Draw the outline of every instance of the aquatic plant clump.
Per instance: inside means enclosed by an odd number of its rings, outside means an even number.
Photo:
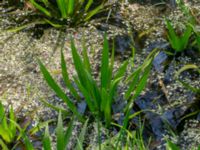
[[[71,44],[71,48],[74,65],[77,75],[78,76],[73,77],[74,81],[78,88],[78,90],[74,88],[71,81],[70,81],[65,60],[64,59],[64,55],[61,51],[61,61],[62,75],[66,86],[70,91],[73,96],[78,100],[80,96],[78,92],[79,90],[83,95],[87,104],[88,108],[95,118],[104,118],[107,127],[109,127],[111,123],[112,119],[112,105],[115,101],[115,96],[116,98],[117,92],[118,84],[125,79],[124,77],[126,70],[127,66],[129,62],[127,61],[124,62],[115,73],[113,73],[114,57],[114,48],[112,51],[111,57],[109,60],[109,48],[108,41],[106,37],[104,37],[104,43],[102,53],[101,65],[100,76],[100,86],[97,82],[93,77],[92,72],[91,66],[85,47],[83,50],[83,60],[78,52],[72,39]],[[129,102],[125,109],[129,110],[134,100],[137,98],[144,88],[147,82],[148,76],[151,68],[151,64],[154,57],[155,51],[153,51],[140,67],[133,72],[126,80],[128,87],[127,91],[125,93],[125,99]],[[61,99],[65,102],[69,108],[78,118],[82,120],[83,116],[79,113],[76,107],[69,98],[52,77],[44,65],[39,61],[40,68],[43,75],[48,84],[54,91],[60,99]]]
[[[106,4],[107,0],[94,1],[92,0],[58,0],[54,1],[48,0],[44,0],[40,1],[36,0],[29,0],[27,1],[33,5],[33,6],[37,11],[37,12],[41,13],[41,16],[45,22],[55,27],[61,27],[64,25],[71,25],[76,26],[80,24],[84,23],[88,21],[94,16],[98,14],[106,9]]]

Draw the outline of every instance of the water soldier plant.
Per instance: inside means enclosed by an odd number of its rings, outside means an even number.
[[[128,65],[128,60],[123,63],[118,69],[115,73],[113,73],[114,59],[114,47],[112,50],[111,58],[109,58],[109,45],[107,39],[105,35],[104,40],[101,62],[101,66],[99,78],[100,84],[95,80],[93,76],[90,62],[88,57],[86,47],[83,48],[83,60],[81,57],[76,48],[73,40],[71,40],[71,49],[74,65],[77,75],[73,77],[74,81],[73,81],[77,86],[78,89],[75,89],[70,80],[68,75],[66,63],[64,59],[63,51],[61,51],[61,61],[62,75],[66,86],[70,91],[74,98],[78,99],[79,95],[78,91],[80,91],[84,97],[85,100],[90,111],[95,118],[100,118],[104,120],[108,128],[112,120],[112,105],[115,101],[118,86],[121,81],[125,80],[124,76]],[[134,71],[134,73],[129,76],[127,80],[127,85],[128,89],[125,95],[125,99],[127,99],[129,103],[127,104],[127,110],[133,102],[135,98],[139,95],[144,88],[146,84],[149,72],[150,72],[151,64],[153,57],[154,52],[146,59],[144,64]],[[46,68],[40,60],[39,65],[42,73],[49,86],[52,88],[59,98],[60,98],[66,103],[69,108],[78,118],[82,120],[83,116],[79,113],[75,105],[60,87],[52,77]],[[48,106],[52,106],[49,103]]]
[[[42,14],[42,17],[45,22],[55,27],[61,27],[64,25],[71,25],[76,26],[82,23],[89,21],[92,17],[101,12],[105,10],[106,6],[105,4],[108,0],[101,0],[97,1],[89,0],[58,0],[54,1],[50,0],[28,0],[35,8],[37,10]]]
[[[170,21],[166,19],[166,26],[168,31],[167,34],[168,39],[171,46],[176,52],[181,52],[187,48],[189,40],[193,32],[192,27],[190,25],[186,25],[186,30],[184,32],[181,36],[177,35],[177,34]]]
[[[109,47],[108,40],[104,36],[104,43],[102,53],[101,65],[100,78],[100,85],[98,85],[97,81],[93,78],[91,66],[90,62],[88,57],[86,48],[83,49],[83,60],[78,53],[73,40],[71,42],[71,48],[73,59],[74,64],[77,75],[73,77],[74,81],[77,85],[78,89],[83,95],[86,101],[88,107],[91,113],[96,117],[105,118],[106,124],[108,126],[110,125],[112,113],[112,105],[114,101],[116,94],[117,87],[120,81],[122,80],[128,64],[128,60],[124,62],[115,74],[113,74],[114,56],[114,50],[113,48],[111,58],[109,62]],[[62,90],[51,76],[43,64],[39,61],[40,68],[43,75],[49,86],[55,91],[58,96],[66,102],[71,111],[79,117],[81,116],[76,107],[66,95],[63,90]],[[76,99],[79,96],[78,91],[72,86],[72,82],[69,79],[63,52],[61,52],[61,59],[62,75],[65,83],[67,87],[71,92]]]
[[[194,41],[192,42],[192,46],[197,46],[198,51],[200,51],[200,39],[199,28],[198,24],[199,22],[197,16],[194,15],[192,9],[185,5],[185,2],[182,0],[177,0],[177,3],[179,7],[185,16],[187,16],[187,20],[185,22],[188,24],[186,25],[191,27],[194,34]],[[188,28],[190,27],[186,27],[186,31],[187,29]]]

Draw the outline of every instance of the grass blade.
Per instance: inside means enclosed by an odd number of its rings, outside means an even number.
[[[118,78],[112,81],[111,83],[110,90],[110,95],[109,93],[111,100],[111,105],[113,101],[115,96],[117,87],[119,83],[122,79],[124,77],[119,77],[121,78]]]
[[[109,69],[109,73],[107,74],[109,74],[108,79],[108,81],[111,81],[112,79],[113,73],[114,61],[114,57],[115,49],[114,51],[115,46],[114,48],[114,41],[113,44],[111,56]],[[108,86],[109,86],[109,85],[108,84]]]

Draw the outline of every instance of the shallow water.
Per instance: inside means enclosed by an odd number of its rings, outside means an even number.
[[[132,111],[135,112],[141,110],[149,109],[152,111],[142,113],[146,121],[144,136],[147,140],[149,135],[153,136],[154,140],[154,148],[163,143],[163,136],[169,134],[165,131],[169,128],[174,131],[178,131],[177,137],[178,141],[177,143],[181,145],[182,133],[186,132],[188,127],[184,127],[185,122],[181,120],[182,117],[200,108],[193,108],[199,99],[195,94],[185,88],[174,78],[174,74],[184,65],[189,63],[199,65],[200,63],[199,53],[190,50],[175,56],[170,56],[163,50],[170,50],[169,45],[165,38],[165,34],[162,10],[175,21],[180,12],[179,22],[183,16],[180,11],[174,12],[168,8],[165,11],[157,6],[147,5],[142,5],[134,3],[127,6],[121,6],[120,14],[118,14],[125,23],[122,25],[115,26],[116,21],[111,25],[102,23],[101,27],[97,26],[95,21],[88,27],[80,27],[76,29],[68,29],[65,33],[55,29],[41,26],[31,27],[23,31],[15,33],[9,33],[2,30],[5,26],[11,26],[15,25],[12,18],[1,13],[0,54],[0,95],[4,100],[4,106],[13,103],[15,110],[21,109],[20,113],[22,116],[29,112],[33,111],[37,108],[34,118],[35,122],[57,117],[57,113],[48,108],[44,107],[39,100],[42,97],[44,97],[54,104],[66,107],[61,100],[57,98],[53,92],[48,88],[41,75],[37,63],[36,58],[40,58],[45,64],[59,83],[62,84],[61,76],[59,72],[60,68],[60,44],[63,42],[59,39],[64,39],[65,56],[68,66],[70,76],[74,75],[74,70],[71,57],[70,46],[70,39],[73,34],[77,47],[81,52],[81,41],[83,36],[85,36],[87,43],[89,56],[91,60],[92,66],[95,71],[96,76],[98,76],[101,50],[103,38],[103,32],[107,32],[111,42],[114,39],[116,51],[116,60],[115,69],[121,64],[124,59],[130,58],[131,54],[131,50],[130,45],[133,44],[130,37],[128,25],[132,26],[134,42],[136,49],[135,65],[137,66],[142,63],[146,56],[155,48],[159,48],[161,51],[154,61],[152,70],[147,88],[136,101]],[[200,76],[188,73],[182,76],[188,78],[189,82],[196,87],[200,87]],[[122,111],[124,107],[123,96],[119,96],[119,100],[113,106],[114,112],[116,116]],[[77,104],[80,112],[86,112],[86,104],[83,102]],[[123,114],[115,120],[122,125]],[[198,122],[200,114],[198,113],[191,118]],[[137,128],[138,118],[132,120],[135,129]],[[126,85],[121,85],[120,89],[126,88]],[[131,73],[130,69],[127,74]],[[70,95],[69,91],[65,92]]]

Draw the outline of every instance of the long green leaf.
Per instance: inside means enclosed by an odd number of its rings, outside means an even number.
[[[44,150],[51,150],[51,142],[49,132],[48,123],[45,129],[45,133],[42,141]]]
[[[96,104],[95,106],[90,95],[89,90],[88,92],[86,88],[85,90],[85,87],[76,79],[75,78],[75,82],[79,89],[83,95],[90,110],[90,111],[94,113],[97,109],[96,108]]]
[[[10,134],[11,136],[10,130],[6,128],[4,128],[0,123],[0,135],[3,139],[5,141],[8,143],[10,143],[12,140]]]
[[[16,135],[16,128],[15,124],[14,124],[11,122],[10,121],[9,127],[10,130],[12,134],[12,138],[13,140]],[[17,122],[16,118],[15,117],[14,111],[12,106],[11,105],[10,114],[9,112],[10,118],[10,120],[15,121],[13,122]]]
[[[91,17],[92,17],[97,14],[101,12],[100,11],[103,9],[103,5],[100,5],[98,6],[94,9],[88,12],[84,20],[85,22],[91,19]]]
[[[69,76],[67,70],[66,63],[64,57],[63,51],[61,49],[61,63],[62,73],[63,79],[65,83],[65,84],[69,89],[71,93],[72,93],[74,97],[79,99],[79,96],[77,92],[71,83],[70,78],[69,80]]]
[[[64,136],[64,144],[67,149],[67,146],[72,135],[73,128],[74,122],[74,120],[73,117],[69,124]]]
[[[78,77],[82,85],[87,85],[85,78],[85,73],[84,69],[83,62],[79,54],[78,53],[74,43],[73,38],[71,41],[71,48],[73,60],[76,71],[78,75]]]
[[[133,99],[137,98],[146,85],[149,74],[150,74],[151,68],[152,65],[150,63],[148,67],[147,65],[147,68],[145,68],[144,72],[139,82],[138,81],[138,86],[136,87],[135,92],[133,98]],[[149,60],[149,62],[152,62],[152,60]]]
[[[68,0],[68,14],[71,15],[73,14],[75,10],[74,11],[75,4],[75,0]]]
[[[0,139],[0,145],[2,149],[3,150],[9,150],[7,146],[3,141],[3,140]]]
[[[168,38],[170,42],[170,44],[171,44],[173,49],[177,50],[181,49],[179,47],[179,41],[177,40],[179,40],[174,30],[172,25],[171,25],[170,21],[166,19],[167,28],[169,32],[168,33]]]
[[[61,14],[62,18],[66,19],[68,17],[67,14],[67,4],[65,0],[56,0],[57,4]]]
[[[8,129],[8,127],[7,120],[5,119],[7,119],[4,108],[3,104],[0,102],[0,123],[2,127],[3,128]]]
[[[85,12],[87,12],[90,8],[93,3],[93,0],[88,0],[87,5],[85,7]]]
[[[100,89],[97,84],[96,82],[88,72],[87,74],[87,78],[89,82],[90,88],[87,90],[90,91],[93,101],[94,99],[94,104],[97,106],[100,106],[101,102],[101,94]],[[100,107],[96,107],[98,108]],[[98,111],[97,109],[96,111]]]
[[[91,66],[87,52],[86,45],[85,44],[85,40],[84,38],[82,43],[83,51],[83,61],[85,69],[89,72],[90,76],[92,73],[91,70],[92,72]]]
[[[134,74],[131,75],[131,78],[129,77],[128,81],[132,80],[129,87],[128,87],[127,91],[126,91],[124,96],[127,101],[130,97],[131,95],[131,94],[134,90],[136,86],[139,81],[139,77],[141,72],[141,68],[137,69],[134,73]]]
[[[52,27],[59,28],[63,27],[63,25],[56,23],[48,19],[44,18],[44,21],[52,26]]]
[[[172,26],[169,20],[166,19],[166,21],[168,32],[168,39],[173,49],[177,51],[178,52],[180,52],[184,50],[184,48],[185,50],[188,44],[189,40],[189,39],[192,34],[192,29],[191,25],[187,25],[186,28],[186,29],[183,34],[182,36],[178,36]]]
[[[56,119],[49,119],[51,120],[46,120],[48,121],[38,123],[36,127],[31,128],[29,131],[30,135],[32,135],[37,134],[35,133],[39,131],[43,128],[46,128],[48,124],[54,122],[55,120]],[[56,120],[56,121],[57,121],[58,120]]]
[[[64,131],[63,126],[62,115],[60,111],[59,113],[57,125],[56,130],[57,143],[56,141],[57,145],[56,143],[57,149],[58,150],[65,150],[66,148],[64,144],[64,139],[65,139],[64,135]]]
[[[75,150],[82,150],[82,147],[86,132],[89,119],[88,118],[85,122],[80,134],[79,133],[78,141],[77,139],[78,143],[75,148]]]
[[[91,98],[94,102],[94,105],[97,106],[95,107],[99,109],[99,107],[101,103],[101,98],[100,94],[101,96],[100,90],[96,82],[90,74],[86,71],[85,70],[85,74],[87,82],[88,87],[87,89],[90,94]],[[97,109],[96,111],[98,111]]]
[[[84,64],[79,54],[78,53],[73,41],[72,39],[71,46],[73,59],[75,68],[78,75],[78,79],[80,82],[83,88],[84,87],[87,91],[91,91],[89,93],[90,99],[94,100],[94,102],[95,106],[96,106],[100,105],[100,101],[101,101],[100,97],[100,93],[98,87],[96,83],[89,72],[84,68]]]
[[[102,55],[101,66],[101,88],[107,88],[109,84],[108,78],[109,74],[108,75],[109,71],[109,45],[108,41],[106,37],[106,35],[104,35],[104,42]]]
[[[23,137],[26,149],[27,150],[34,150],[34,148],[30,140],[27,136],[27,135],[24,134],[26,133],[22,133],[22,137]]]
[[[69,115],[70,113],[70,112],[58,106],[56,106],[48,102],[43,98],[38,99],[46,106],[55,110],[59,112],[60,111],[63,113],[61,114]]]
[[[45,5],[47,8],[49,4],[49,1],[47,0],[42,0],[42,1]]]
[[[35,0],[30,0],[30,1],[36,9],[37,9],[44,13],[46,16],[51,17],[52,17],[51,13],[45,8],[37,3]]]
[[[186,30],[181,38],[181,45],[183,45],[183,48],[184,50],[187,46],[189,41],[189,39],[192,33],[192,27],[188,25],[186,26]]]
[[[41,71],[43,75],[45,80],[46,80],[48,84],[54,91],[58,96],[60,98],[65,102],[66,102],[67,105],[74,114],[81,120],[83,120],[82,116],[81,116],[76,107],[70,100],[66,95],[64,92],[58,85],[47,70],[45,66],[43,65],[41,61],[38,60],[38,61],[40,68]]]
[[[121,78],[123,75],[124,77],[124,75],[126,71],[126,69],[129,63],[128,61],[125,61],[120,67],[116,73],[115,77],[114,78],[114,79]]]

